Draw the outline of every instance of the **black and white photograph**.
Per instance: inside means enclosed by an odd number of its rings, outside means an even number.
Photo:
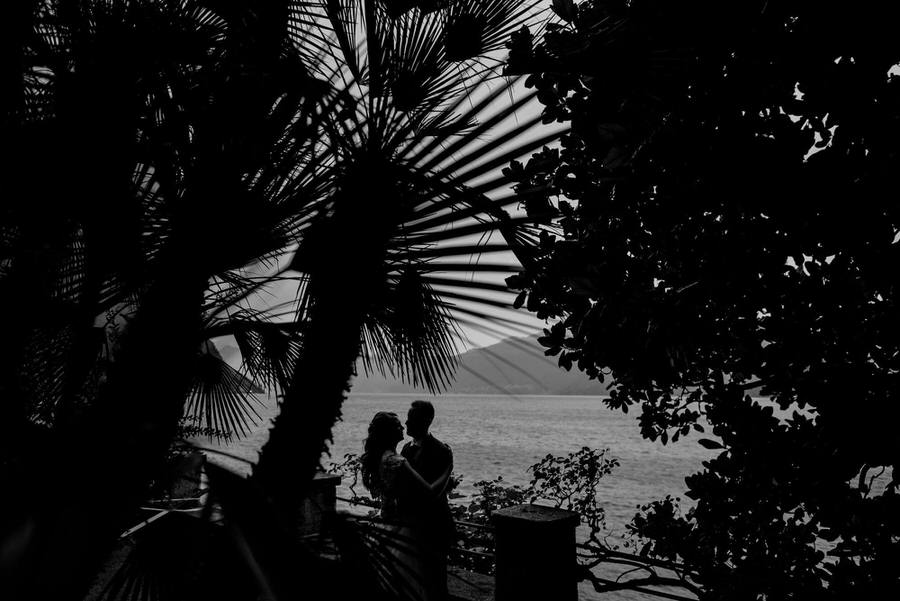
[[[9,0],[0,14],[0,601],[874,601],[900,599],[900,239],[900,3],[879,0]]]

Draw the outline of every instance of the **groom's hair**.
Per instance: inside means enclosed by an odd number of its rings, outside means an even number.
[[[434,406],[431,402],[423,400],[414,400],[411,404],[411,408],[419,412],[424,416],[428,425],[432,424],[435,414]]]

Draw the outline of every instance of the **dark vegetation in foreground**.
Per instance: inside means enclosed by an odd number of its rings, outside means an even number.
[[[522,189],[545,189],[548,202],[528,204],[531,216],[550,210],[559,225],[556,235],[545,235],[533,261],[506,282],[522,291],[516,303],[553,322],[540,341],[565,369],[575,368],[609,385],[611,408],[639,410],[642,435],[665,444],[703,434],[702,417],[718,440],[700,438],[699,444],[722,451],[685,482],[695,506],[682,515],[671,499],[654,502],[636,522],[638,533],[650,539],[649,556],[682,561],[695,571],[701,599],[807,599],[890,598],[900,595],[900,465],[894,404],[900,378],[898,271],[900,228],[900,45],[896,44],[900,9],[896,3],[780,2],[569,1],[553,3],[563,22],[537,37],[523,30],[514,37],[510,70],[531,73],[526,83],[538,90],[546,118],[572,124],[561,144],[511,168]],[[747,393],[755,387],[773,400],[772,407],[754,402]]]
[[[0,496],[0,596],[4,599],[80,599],[124,530],[135,523],[152,482],[161,478],[172,444],[184,433],[240,436],[255,419],[252,391],[256,385],[280,395],[280,412],[249,481],[210,466],[210,495],[226,516],[224,529],[198,525],[170,544],[180,550],[215,549],[204,575],[216,574],[216,588],[272,598],[299,598],[324,583],[320,565],[295,539],[295,513],[319,463],[357,362],[435,391],[445,387],[454,370],[456,323],[485,321],[487,307],[509,303],[479,298],[506,288],[478,274],[511,273],[513,266],[472,257],[533,247],[535,220],[506,212],[522,201],[496,169],[555,140],[557,133],[530,135],[540,119],[514,120],[535,94],[514,95],[515,79],[501,79],[498,57],[513,30],[542,19],[531,1],[507,0],[398,3],[380,0],[207,2],[203,0],[27,0],[6,6],[0,24],[0,174],[5,197],[0,206],[0,304],[4,339],[0,349],[0,479],[7,494]],[[127,578],[111,596],[181,596],[180,588]],[[224,337],[239,346],[243,369],[231,369],[212,350],[212,341]],[[290,300],[280,307],[257,302],[279,291]],[[517,322],[499,312],[492,323]],[[194,580],[196,594],[213,595]]]
[[[619,466],[619,460],[610,456],[610,449],[584,448],[561,456],[548,455],[527,469],[531,477],[527,486],[510,484],[500,477],[474,482],[475,492],[468,498],[456,491],[464,476],[453,473],[448,494],[451,510],[456,526],[455,544],[450,548],[449,565],[488,575],[495,574],[496,546],[492,516],[497,510],[523,504],[536,503],[576,512],[580,518],[579,531],[576,535],[577,580],[590,584],[596,592],[632,591],[659,598],[688,600],[703,594],[694,581],[697,576],[688,566],[677,561],[655,559],[648,554],[655,542],[642,536],[643,514],[639,512],[624,531],[614,531],[607,527],[605,510],[601,502],[601,495],[608,499],[615,497],[614,488],[601,489],[601,481]],[[328,472],[340,474],[350,491],[350,498],[340,499],[352,505],[368,508],[366,519],[377,523],[381,501],[358,489],[361,485],[361,466],[359,456],[348,452],[340,463],[331,463]],[[382,531],[378,527],[360,530],[375,541]],[[666,503],[678,503],[678,498],[666,497]],[[639,508],[645,513],[652,505]]]
[[[598,496],[598,487],[602,478],[608,475],[619,465],[618,460],[609,456],[609,449],[598,450],[585,447],[565,456],[548,455],[527,469],[531,476],[529,484],[524,487],[505,482],[501,477],[473,482],[476,491],[467,501],[456,491],[464,476],[453,473],[448,490],[453,517],[457,522],[457,548],[486,554],[482,557],[463,553],[451,554],[451,563],[486,574],[493,573],[494,542],[491,533],[491,516],[496,510],[525,503],[540,502],[579,513],[583,524],[589,528],[588,543],[612,550],[602,539],[606,537],[605,513]],[[357,489],[361,484],[359,455],[350,453],[339,463],[332,463],[328,472],[341,474],[351,493],[348,503],[372,508],[368,515],[374,516],[381,505],[379,500]]]

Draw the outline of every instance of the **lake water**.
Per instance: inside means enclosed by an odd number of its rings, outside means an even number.
[[[360,453],[370,418],[378,411],[395,411],[405,422],[405,413],[414,398],[428,398],[435,405],[436,417],[431,429],[434,435],[451,446],[454,454],[455,472],[464,475],[460,493],[472,494],[474,481],[499,477],[512,484],[527,485],[529,478],[527,468],[549,453],[560,455],[585,447],[610,449],[611,455],[619,459],[620,467],[601,482],[600,494],[606,508],[609,527],[619,531],[630,521],[636,506],[672,494],[680,497],[685,488],[684,477],[701,468],[701,462],[715,454],[696,444],[696,435],[667,446],[642,439],[634,413],[625,414],[608,409],[599,397],[560,396],[444,395],[437,397],[407,395],[353,394],[343,406],[343,420],[337,424],[331,449],[333,460],[339,462],[345,453]],[[254,460],[268,433],[268,418],[274,414],[274,400],[263,397],[265,422],[256,427],[248,438],[216,447],[249,461]],[[250,471],[248,462],[213,455],[209,458],[243,473]],[[201,440],[201,446],[212,446]]]
[[[360,453],[370,419],[378,411],[394,411],[404,420],[410,402],[416,398],[427,398],[435,405],[436,417],[431,429],[433,434],[451,446],[454,454],[455,472],[464,476],[460,492],[471,495],[475,481],[501,476],[509,483],[527,485],[530,477],[526,469],[549,453],[560,456],[584,447],[609,448],[612,456],[618,458],[621,466],[601,482],[599,494],[607,513],[607,523],[614,537],[623,533],[639,505],[668,495],[681,496],[685,490],[684,477],[702,468],[701,463],[715,454],[695,443],[698,433],[667,446],[642,439],[635,414],[609,410],[599,397],[562,396],[444,395],[437,397],[410,395],[352,394],[343,407],[343,420],[336,425],[331,451],[333,460],[339,462],[345,453]],[[256,428],[248,438],[218,447],[244,460],[210,455],[210,459],[241,472],[249,472],[248,461],[254,460],[268,433],[268,418],[274,414],[274,400],[261,397],[266,407],[266,420]],[[643,598],[626,595],[604,595],[603,599]],[[338,496],[350,496],[343,483]],[[594,597],[586,591],[582,598]]]

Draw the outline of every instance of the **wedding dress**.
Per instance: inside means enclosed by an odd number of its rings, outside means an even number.
[[[407,460],[398,453],[388,450],[383,454],[379,469],[379,490],[382,503],[381,515],[382,521],[375,525],[378,540],[375,560],[380,564],[376,569],[383,586],[394,596],[405,601],[431,601],[427,584],[424,580],[419,528],[415,528],[410,522],[408,512],[404,510],[404,499],[408,503],[410,487],[414,485],[405,465]]]

